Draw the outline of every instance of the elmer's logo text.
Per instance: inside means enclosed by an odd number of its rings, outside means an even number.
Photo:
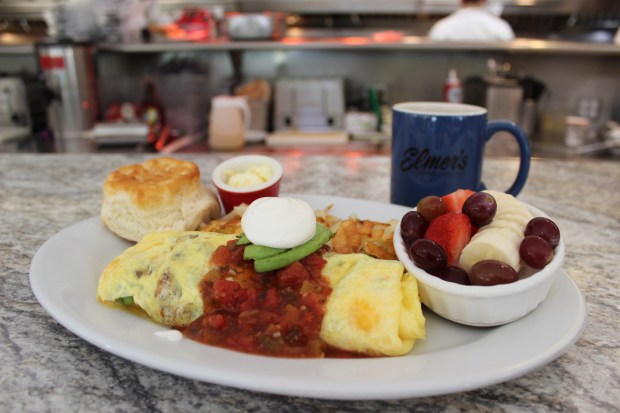
[[[421,150],[415,147],[410,147],[404,153],[404,158],[401,162],[400,165],[402,171],[409,171],[413,169],[418,171],[422,170],[429,171],[462,171],[466,169],[468,164],[468,156],[462,148],[459,154],[453,155],[432,155],[428,148]]]

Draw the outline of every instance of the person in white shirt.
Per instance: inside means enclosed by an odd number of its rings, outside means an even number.
[[[515,38],[514,33],[510,25],[505,21],[489,12],[484,7],[485,0],[461,0],[461,7],[450,15],[436,22],[432,27],[429,33],[430,39],[435,40],[481,41],[509,41]]]

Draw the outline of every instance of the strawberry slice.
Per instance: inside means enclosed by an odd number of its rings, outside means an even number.
[[[434,241],[444,248],[448,256],[448,265],[457,265],[463,249],[471,239],[472,227],[469,217],[461,213],[447,213],[436,218],[430,224],[423,237]]]
[[[461,213],[463,205],[468,198],[476,192],[472,190],[466,189],[457,189],[457,190],[449,194],[443,196],[442,199],[446,208],[446,212],[455,213]]]

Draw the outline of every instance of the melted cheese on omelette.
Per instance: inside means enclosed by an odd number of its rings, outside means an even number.
[[[97,294],[100,302],[113,301],[123,297],[133,297],[134,303],[144,310],[155,321],[166,326],[186,326],[203,313],[203,302],[199,288],[200,281],[212,268],[210,258],[217,247],[236,237],[234,235],[195,231],[187,232],[167,231],[147,235],[140,242],[129,248],[107,266],[100,277]]]

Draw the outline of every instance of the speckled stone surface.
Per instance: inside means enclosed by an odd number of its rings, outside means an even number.
[[[482,389],[442,396],[390,401],[343,401],[310,399],[263,394],[190,380],[154,370],[110,354],[84,341],[60,325],[39,305],[30,288],[28,276],[30,262],[39,247],[61,229],[99,213],[102,184],[108,172],[119,166],[144,160],[147,155],[71,155],[7,154],[0,157],[0,412],[81,411],[158,412],[207,411],[212,412],[503,412],[527,411],[598,412],[618,412],[620,404],[620,278],[617,267],[620,263],[620,162],[589,160],[534,160],[528,183],[519,198],[551,214],[562,230],[568,248],[564,268],[587,298],[588,317],[583,335],[565,354],[543,367],[521,377]],[[282,192],[335,195],[389,202],[389,157],[279,157],[285,168]],[[493,158],[486,161],[483,174],[488,186],[497,189],[508,188],[516,167],[514,160]],[[200,167],[205,181],[210,182],[208,174],[226,155],[187,155],[178,157],[194,160]]]

